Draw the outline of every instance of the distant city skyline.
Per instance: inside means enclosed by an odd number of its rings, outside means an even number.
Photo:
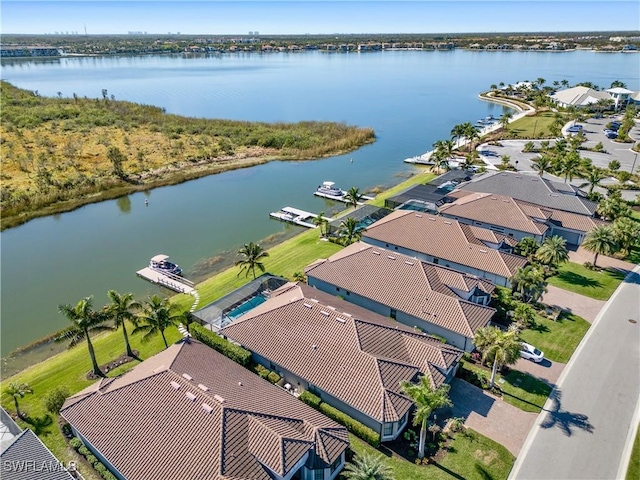
[[[126,34],[131,31],[152,34],[173,34],[248,35],[249,31],[267,35],[306,34],[445,33],[467,33],[633,31],[639,31],[640,3],[636,0],[592,1],[588,0],[506,0],[490,1],[468,0],[430,1],[305,1],[272,1],[268,0],[234,1],[95,1],[22,0],[0,2],[2,34],[46,34],[65,33],[90,34]]]

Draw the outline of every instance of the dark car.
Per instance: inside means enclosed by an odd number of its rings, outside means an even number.
[[[608,126],[609,129],[617,132],[621,126],[621,122],[617,121],[612,121]]]
[[[618,135],[618,133],[616,131],[608,129],[607,128],[604,132],[605,136],[610,139],[615,139]]]
[[[576,124],[568,128],[567,131],[571,133],[577,133],[581,132],[583,128],[582,125],[580,125]]]

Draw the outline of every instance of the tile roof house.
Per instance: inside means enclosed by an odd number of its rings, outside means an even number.
[[[470,274],[480,276],[498,285],[510,287],[509,278],[528,263],[526,258],[510,253],[513,246],[518,243],[512,238],[494,231],[465,224],[445,217],[408,211],[398,210],[370,226],[362,233],[362,240],[366,243],[415,257],[424,261],[446,266]]]
[[[65,465],[56,458],[53,454],[42,442],[33,431],[27,429],[21,432],[14,431],[15,435],[11,441],[3,444],[0,454],[1,472],[0,477],[4,480],[70,480],[75,479]],[[75,471],[74,467],[70,465],[70,470]]]
[[[611,100],[612,96],[606,91],[595,90],[591,88],[583,86],[578,86],[567,89],[558,91],[548,96],[561,107],[574,106],[588,106],[597,103],[600,99]]]
[[[495,286],[488,281],[450,269],[421,261],[395,252],[357,242],[349,246],[325,260],[320,260],[307,267],[305,271],[308,278],[308,284],[328,293],[339,296],[350,302],[412,327],[416,326],[428,333],[443,337],[451,344],[466,351],[473,350],[472,340],[477,329],[487,325],[496,310],[487,306]]]
[[[434,388],[450,380],[455,374],[462,352],[432,337],[304,284],[290,283],[273,292],[270,299],[220,331],[220,334],[241,345],[253,353],[254,360],[281,375],[296,395],[307,389],[325,401],[378,432],[383,441],[394,440],[407,424],[413,402],[401,390],[400,381],[417,381],[418,377],[426,374]]]
[[[178,343],[141,363],[121,377],[103,379],[66,400],[60,414],[84,443],[118,478],[130,480],[166,479],[223,480],[257,479],[261,480],[290,479],[295,475],[304,480],[329,480],[336,477],[344,464],[344,453],[349,443],[346,429],[287,393],[200,342],[191,340]]]
[[[490,172],[459,185],[457,189],[482,193],[491,193],[510,197],[545,207],[583,215],[594,216],[597,207],[597,203],[587,199],[584,192],[575,186],[535,175],[529,175],[506,171],[504,172]]]
[[[460,190],[455,193],[458,197],[456,201],[442,206],[439,212],[442,216],[472,225],[493,230],[519,240],[526,237],[533,237],[540,243],[548,236],[558,235],[566,239],[567,243],[571,245],[580,245],[589,231],[598,226],[607,223],[592,217],[548,208],[506,196],[488,193],[477,193]]]

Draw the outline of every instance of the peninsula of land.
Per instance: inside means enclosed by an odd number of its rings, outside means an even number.
[[[208,175],[265,163],[274,160],[301,160],[316,159],[351,151],[376,139],[373,129],[331,122],[265,123],[183,117],[166,113],[162,108],[117,100],[104,89],[100,98],[82,98],[75,94],[70,98],[45,98],[34,92],[20,89],[6,82],[1,82],[0,103],[2,114],[0,133],[2,140],[2,179],[0,203],[2,214],[2,230],[19,225],[33,218],[69,211],[83,205],[165,185],[175,184]]]

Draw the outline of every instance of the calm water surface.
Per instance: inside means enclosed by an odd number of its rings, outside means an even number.
[[[501,107],[478,100],[477,94],[494,84],[545,78],[548,84],[565,79],[572,84],[584,80],[606,87],[619,78],[632,89],[638,89],[639,55],[581,53],[417,52],[353,54],[234,54],[204,57],[163,56],[104,58],[68,58],[51,61],[3,62],[1,78],[44,95],[101,97],[102,88],[119,99],[161,106],[171,113],[200,117],[266,121],[328,120],[375,128],[378,141],[352,153],[322,160],[296,163],[279,162],[226,173],[84,207],[69,213],[35,220],[1,234],[1,354],[65,327],[66,321],[56,310],[59,303],[74,303],[84,296],[94,295],[97,307],[107,302],[106,290],[130,291],[141,297],[157,290],[134,275],[156,253],[167,253],[192,277],[202,274],[209,259],[236,250],[244,243],[272,236],[277,239],[297,232],[296,228],[268,219],[268,213],[288,205],[315,212],[335,210],[339,207],[311,195],[320,182],[331,179],[344,188],[357,185],[362,190],[395,184],[417,168],[403,163],[404,158],[426,152],[437,139],[447,139],[453,125],[503,113]]]

